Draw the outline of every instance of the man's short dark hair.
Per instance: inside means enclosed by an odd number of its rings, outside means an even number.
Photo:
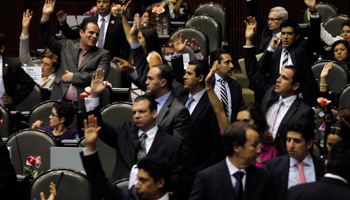
[[[0,33],[0,49],[2,46],[6,46],[6,38],[4,34]]]
[[[280,30],[282,31],[282,28],[290,27],[293,28],[293,32],[294,32],[296,36],[299,35],[300,35],[300,28],[299,24],[295,21],[290,19],[283,21],[280,26]]]
[[[166,79],[167,83],[167,87],[170,89],[172,89],[173,75],[173,73],[171,69],[168,65],[163,64],[159,64],[152,67],[157,67],[160,71],[158,78],[161,80],[162,79]]]
[[[217,49],[211,52],[210,57],[210,68],[212,67],[214,62],[217,60],[219,60],[219,64],[220,64],[223,58],[222,59],[222,54],[228,54],[230,53],[226,50],[222,49],[218,48],[220,49]]]
[[[223,135],[224,145],[224,150],[227,156],[228,155],[229,156],[234,154],[234,146],[237,144],[244,147],[245,144],[247,139],[246,135],[246,131],[249,129],[255,130],[256,132],[256,127],[253,125],[246,122],[236,122],[227,127]]]
[[[290,131],[297,132],[301,134],[303,139],[307,142],[306,143],[314,139],[315,135],[314,130],[314,125],[307,120],[305,119],[299,119],[294,121],[293,121],[288,124],[287,130],[288,132]]]
[[[98,25],[94,22],[89,21],[89,22],[84,23],[82,27],[83,32],[85,32],[88,24],[92,23],[96,25],[97,27]]]
[[[146,94],[147,95],[142,95],[135,98],[134,102],[138,102],[143,100],[147,100],[149,103],[149,108],[152,113],[153,110],[157,110],[157,104],[153,96]]]
[[[60,120],[63,116],[65,118],[64,125],[67,127],[72,123],[74,118],[76,114],[76,110],[73,105],[72,103],[68,102],[55,102],[53,106],[56,110],[57,114],[59,117]]]
[[[290,65],[291,66],[287,66],[284,68],[291,69],[292,69],[294,73],[293,72],[293,76],[292,79],[293,77],[292,85],[296,84],[294,83],[299,83],[300,85],[298,89],[296,90],[296,94],[300,93],[302,90],[304,86],[306,81],[306,77],[305,72],[302,68]]]
[[[146,157],[140,160],[137,165],[139,169],[143,169],[144,171],[148,173],[148,175],[154,179],[154,183],[155,182],[159,181],[162,177],[164,179],[165,183],[162,189],[163,193],[168,191],[171,180],[172,168],[167,158],[156,156],[146,156]]]
[[[209,66],[207,62],[200,60],[194,60],[189,62],[189,65],[195,65],[194,72],[195,70],[196,76],[197,77],[199,77],[202,73],[204,77],[204,80],[209,72]],[[203,82],[201,83],[205,84],[203,79]]]
[[[350,180],[350,141],[348,140],[341,140],[333,145],[329,154],[328,155],[328,162],[326,166],[326,169],[328,173],[330,173],[338,175],[342,177],[347,180]]]

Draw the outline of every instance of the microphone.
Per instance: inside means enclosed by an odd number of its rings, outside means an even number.
[[[79,25],[77,15],[74,15],[76,20],[77,26],[76,24],[77,28]]]
[[[58,191],[58,190],[62,177],[63,179],[64,172],[61,172],[60,176],[59,177],[59,181],[58,181],[56,189],[56,194]]]

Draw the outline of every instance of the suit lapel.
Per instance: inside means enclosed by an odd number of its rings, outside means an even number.
[[[300,101],[300,100],[297,96],[297,99],[296,99],[288,110],[286,114],[282,120],[278,129],[277,133],[279,134],[288,123],[290,120],[290,119],[298,109],[298,108]]]
[[[3,78],[4,80],[6,76],[8,71],[8,60],[7,59],[3,57],[2,67],[3,71]]]
[[[197,104],[190,117],[191,121],[190,119],[190,127],[193,127],[193,125],[196,121],[197,120],[199,115],[203,112],[204,108],[209,104],[210,104],[207,93],[205,92]]]
[[[111,35],[111,33],[113,29],[114,25],[116,21],[116,19],[111,13],[111,15],[108,26],[105,38],[105,42],[104,45],[105,47],[108,42],[108,38],[110,38],[107,36]]]
[[[88,52],[87,53],[85,56],[85,57],[82,61],[80,65],[78,66],[78,70],[76,71],[80,71],[87,63],[89,63],[90,60],[94,58],[97,53],[96,49],[95,48],[93,49]]]
[[[173,100],[174,98],[174,94],[173,96],[172,92],[162,107],[158,114],[156,118],[156,124],[161,124],[161,123],[165,117]]]
[[[235,194],[231,179],[231,175],[230,175],[226,164],[226,160],[225,158],[222,162],[221,160],[220,166],[218,169],[219,176],[218,176],[221,183],[221,186],[219,187],[223,187],[223,189],[225,192],[227,198],[225,199],[233,199],[235,198]]]
[[[139,147],[139,140],[138,133],[138,129],[134,127],[132,127],[129,132],[130,141],[130,144],[129,144],[132,148],[127,147],[126,144],[128,143],[125,143],[124,149],[129,149],[129,156],[125,156],[125,158],[130,165],[131,166],[137,163],[136,157],[137,151]]]
[[[316,157],[312,155],[313,163],[314,163],[315,173],[316,180],[321,179],[319,178],[323,177],[325,171],[324,171],[325,169],[324,168],[323,161]]]
[[[164,137],[163,131],[162,133],[159,128],[156,134],[152,144],[147,155],[152,155],[156,153],[158,148],[159,148],[159,146],[163,143]]]
[[[282,165],[281,170],[281,194],[287,194],[288,186],[289,169],[290,162],[289,161],[289,156],[284,156],[284,158],[282,160],[281,167]]]

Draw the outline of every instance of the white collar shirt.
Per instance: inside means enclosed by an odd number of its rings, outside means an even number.
[[[232,116],[232,105],[230,89],[228,83],[226,79],[225,80],[225,86],[227,94],[228,101],[229,107],[229,114],[228,118],[229,122],[231,122]],[[216,73],[215,74],[215,82],[216,80],[215,84],[214,91],[221,102],[220,93],[220,88],[221,84],[220,80],[222,77]]]
[[[192,102],[190,107],[189,110],[190,115],[192,114],[198,103],[204,94],[205,93],[205,89],[203,89],[203,90],[194,95],[193,94],[194,101]],[[189,100],[190,96],[191,96],[193,95],[189,94],[188,98]],[[187,100],[185,105],[189,104],[188,103],[188,100]]]
[[[156,134],[158,130],[159,129],[157,125],[156,124],[153,128],[146,132],[145,132],[140,129],[138,131],[138,136],[140,141],[141,139],[141,135],[142,133],[146,133],[147,135],[147,137],[145,141],[146,143],[146,154],[148,153],[150,148],[151,148],[153,142]]]
[[[237,181],[235,177],[232,175],[234,174],[238,171],[242,171],[244,174],[243,179],[242,177],[243,192],[245,191],[245,187],[246,181],[247,173],[245,169],[239,169],[234,165],[232,164],[228,158],[227,156],[225,160],[226,162],[226,164],[228,168],[230,178],[231,178],[233,188],[235,188],[236,183]]]
[[[310,153],[308,153],[308,155],[304,158],[302,162],[304,163],[303,165],[303,169],[305,177],[307,183],[314,182],[316,181],[316,178],[315,169],[312,157]],[[293,186],[294,186],[298,184],[299,175],[299,171],[297,166],[295,165],[299,162],[297,159],[290,157],[289,173],[288,180],[288,189]]]

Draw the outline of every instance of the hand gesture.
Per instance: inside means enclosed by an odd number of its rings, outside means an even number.
[[[107,85],[103,84],[105,72],[102,68],[100,68],[95,71],[97,72],[93,74],[91,84],[91,98],[96,98],[100,97],[100,95],[104,90],[107,87],[105,86]]]
[[[27,36],[29,32],[29,28],[31,20],[33,15],[33,11],[30,12],[29,8],[28,10],[27,8],[26,12],[23,12],[22,27],[22,34]]]
[[[320,78],[327,78],[329,74],[329,72],[332,68],[333,66],[333,62],[330,62],[328,63],[324,66],[322,72],[321,70]]]
[[[66,69],[66,74],[64,74],[61,78],[62,81],[65,82],[72,82],[73,78],[73,73],[67,70]]]
[[[275,50],[279,47],[281,39],[281,36],[278,36],[272,40],[271,45],[270,47]]]
[[[198,41],[194,38],[192,38],[191,41],[191,43],[188,43],[188,44],[193,51],[198,51],[199,49]]]
[[[2,100],[3,104],[13,104],[13,102],[11,96],[7,94],[3,94],[1,97],[1,102]]]
[[[251,16],[247,17],[247,20],[244,20],[244,22],[246,26],[246,30],[245,35],[246,39],[252,39],[255,35],[256,34],[257,22],[255,18],[256,17],[252,17]]]
[[[92,152],[96,150],[96,144],[98,137],[98,133],[101,128],[98,124],[97,118],[93,115],[89,115],[87,119],[84,120],[84,135],[86,143],[87,150],[88,152]]]
[[[125,71],[129,73],[131,73],[135,71],[135,69],[133,65],[132,65],[127,61],[123,59],[118,57],[114,57],[114,61],[115,60],[119,61],[118,68],[119,71]]]
[[[183,43],[182,38],[182,34],[178,34],[178,32],[174,37],[173,39],[174,43],[174,47],[177,54],[178,54],[182,53],[184,49],[186,46],[187,40],[188,42],[187,38]]]
[[[316,7],[316,0],[304,0],[304,1],[306,5],[306,7],[307,5],[309,9],[310,7],[310,11],[314,11],[316,9],[315,5]]]
[[[205,84],[207,89],[208,88],[212,87],[212,80],[214,77],[214,75],[217,69],[218,65],[218,60],[214,62],[212,67],[210,71],[205,79]]]
[[[36,121],[32,124],[32,125],[31,129],[35,130],[40,128],[43,122],[44,121],[38,120]]]
[[[55,0],[45,0],[45,5],[44,3],[42,14],[45,15],[49,15],[53,13],[55,4]]]
[[[48,199],[46,200],[54,200],[56,195],[56,191],[55,184],[52,183],[54,182],[51,182],[50,187],[50,193],[51,193]],[[40,192],[41,200],[45,200],[45,196],[43,192]]]
[[[140,18],[138,13],[136,14],[135,14],[134,18],[134,22],[132,28],[131,26],[130,35],[136,37],[137,37],[140,27]]]
[[[129,5],[132,1],[133,0],[131,0],[123,7],[121,15],[124,16],[125,16],[127,9]]]
[[[66,22],[67,13],[63,13],[65,12],[61,10],[59,11],[58,11],[56,15],[57,17],[57,19],[59,23],[63,23]]]

